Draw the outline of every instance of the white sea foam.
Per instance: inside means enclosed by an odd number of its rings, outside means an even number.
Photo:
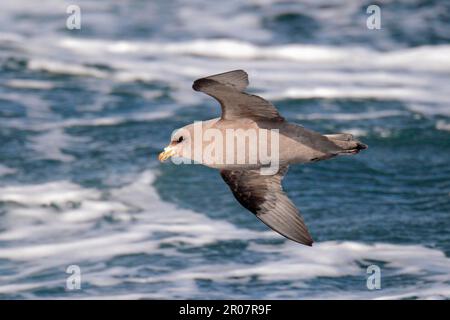
[[[350,65],[368,68],[389,69],[396,69],[405,68],[411,70],[428,70],[436,72],[442,72],[450,70],[450,63],[447,58],[450,53],[450,46],[446,45],[436,46],[428,46],[406,49],[390,52],[381,52],[355,47],[349,47],[345,48],[315,45],[308,45],[292,44],[280,46],[258,46],[251,43],[232,39],[210,40],[197,40],[175,43],[135,42],[123,41],[117,42],[104,40],[72,39],[66,38],[59,42],[61,47],[76,50],[81,53],[90,54],[94,52],[102,54],[106,52],[124,54],[163,54],[192,55],[233,59],[249,59],[253,60],[266,59],[284,60],[325,65],[336,65],[345,66]]]
[[[13,168],[8,167],[4,165],[0,164],[0,176],[8,175],[11,174],[15,174],[13,173],[17,172],[17,170]]]
[[[406,107],[411,111],[421,115],[430,116],[440,115],[443,116],[450,117],[450,108],[448,104],[436,105],[416,104],[410,104]]]
[[[449,99],[444,95],[436,95],[436,93],[430,92],[425,88],[396,88],[376,87],[366,88],[362,87],[328,86],[311,86],[308,88],[288,88],[283,91],[272,94],[266,95],[266,97],[274,100],[289,99],[310,99],[314,98],[335,99],[366,99],[410,101],[425,102],[445,102]]]
[[[343,132],[351,134],[356,137],[362,137],[367,136],[368,132],[369,131],[361,128],[349,128],[347,129],[342,129],[342,133]]]
[[[41,70],[51,73],[109,79],[119,82],[141,81],[170,83],[173,100],[182,105],[198,103],[201,99],[191,92],[191,81],[198,77],[230,69],[243,68],[250,71],[252,88],[264,88],[263,96],[270,99],[309,99],[313,98],[340,99],[348,98],[410,101],[417,103],[436,103],[446,105],[450,102],[448,95],[447,75],[450,67],[447,57],[450,51],[450,46],[446,45],[418,47],[384,52],[358,47],[338,47],[294,44],[270,46],[258,45],[248,41],[228,39],[205,39],[180,42],[134,41],[117,41],[101,39],[63,38],[50,38],[48,43],[55,43],[49,51],[41,50],[31,58],[27,66],[32,70]],[[40,43],[29,40],[25,46],[40,48]],[[16,83],[15,86],[33,86],[33,84]],[[109,68],[100,68],[95,65],[103,65]]]
[[[39,244],[28,246],[12,247],[0,249],[0,258],[23,260],[43,258],[47,257],[75,259],[96,259],[102,257],[111,257],[120,253],[147,252],[156,250],[159,243],[172,242],[176,243],[180,242],[201,245],[221,240],[240,238],[244,239],[262,236],[257,232],[249,232],[239,229],[224,221],[212,220],[202,215],[186,210],[176,209],[173,205],[161,202],[151,185],[154,175],[150,172],[146,172],[134,182],[122,188],[112,190],[110,199],[103,199],[105,194],[95,190],[83,188],[70,182],[65,181],[48,183],[41,185],[6,187],[0,189],[0,201],[20,203],[22,207],[11,207],[9,211],[10,219],[14,216],[31,219],[48,219],[49,232],[57,231],[59,224],[73,223],[75,229],[79,229],[77,223],[109,216],[115,217],[122,216],[129,217],[121,220],[127,223],[134,219],[138,219],[141,223],[129,225],[126,233],[102,235],[64,242]],[[154,232],[174,232],[169,238],[156,241],[151,239]],[[3,238],[18,239],[18,235],[24,234],[17,231],[22,227],[18,225],[13,232],[13,236],[8,236],[8,230],[3,234]],[[41,226],[26,224],[27,232],[31,232],[34,227],[41,229]]]
[[[51,60],[39,59],[32,59],[28,64],[28,68],[31,70],[45,71],[56,74],[61,74],[83,76],[90,76],[100,78],[106,78],[108,75],[108,73],[91,67],[87,67],[79,64],[73,63],[68,63]]]
[[[234,261],[226,263],[197,265],[152,276],[141,276],[138,267],[93,269],[89,266],[84,272],[84,280],[97,286],[113,286],[121,283],[122,279],[139,284],[167,283],[167,287],[163,292],[135,295],[103,296],[95,298],[147,298],[192,297],[199,293],[195,283],[197,279],[207,279],[219,282],[245,282],[255,277],[264,282],[279,281],[289,281],[294,289],[286,289],[283,295],[273,295],[266,298],[299,298],[296,288],[304,286],[305,281],[320,277],[359,276],[364,287],[366,274],[360,263],[367,261],[379,261],[388,267],[390,276],[413,275],[427,282],[427,291],[416,293],[412,287],[391,288],[373,293],[366,293],[368,298],[407,297],[413,293],[422,298],[449,297],[449,286],[443,285],[440,276],[450,274],[450,259],[441,251],[419,245],[367,244],[352,242],[320,242],[309,248],[288,241],[281,245],[257,244],[252,239],[279,238],[275,233],[269,231],[261,232],[238,228],[226,221],[211,219],[203,215],[161,201],[152,185],[154,172],[146,171],[123,186],[104,192],[83,187],[68,181],[51,182],[43,184],[0,188],[0,201],[6,203],[17,203],[21,206],[8,205],[8,213],[4,218],[6,229],[0,237],[0,241],[9,241],[9,246],[0,248],[0,258],[20,262],[27,267],[13,276],[0,276],[0,292],[6,293],[31,291],[42,286],[58,286],[53,282],[23,282],[31,273],[36,273],[54,266],[66,266],[73,263],[84,265],[88,261],[102,261],[116,256],[137,253],[177,256],[181,259],[189,259],[189,254],[178,252],[175,248],[181,244],[197,247],[221,241],[234,240],[247,241],[251,244],[246,250],[274,257],[251,265]],[[101,230],[90,232],[94,225],[104,217],[113,217],[117,226],[106,233]],[[23,244],[31,233],[34,238],[33,243]],[[343,292],[341,298],[352,298],[351,293]],[[77,234],[77,237],[64,238],[68,234]]]
[[[14,268],[14,274],[0,274],[0,293],[15,294],[22,292],[28,297],[35,297],[33,292],[39,289],[64,287],[65,266],[74,263],[82,265],[83,281],[93,286],[110,287],[109,293],[94,298],[187,298],[206,294],[197,287],[196,279],[208,279],[215,282],[244,284],[255,278],[266,283],[279,280],[289,283],[284,290],[274,290],[264,298],[299,298],[308,281],[321,277],[357,276],[361,278],[361,288],[365,285],[366,270],[360,266],[371,259],[387,263],[389,276],[412,275],[417,283],[403,287],[385,287],[380,291],[321,292],[315,295],[309,289],[306,298],[449,298],[449,259],[440,250],[427,248],[421,245],[367,244],[352,242],[322,242],[309,249],[287,242],[281,245],[256,244],[255,239],[281,239],[274,231],[258,232],[238,227],[224,219],[215,219],[162,201],[153,187],[154,172],[148,171],[136,176],[109,175],[115,186],[105,190],[85,187],[70,181],[55,181],[32,185],[0,186],[2,209],[0,257],[6,266]],[[170,86],[170,96],[178,105],[172,109],[115,116],[96,116],[55,121],[49,103],[40,94],[57,86],[55,81],[14,79],[3,83],[8,91],[0,94],[0,98],[25,106],[27,119],[0,119],[2,126],[36,131],[36,135],[28,140],[26,147],[32,150],[35,157],[69,162],[75,159],[68,151],[76,144],[86,142],[85,138],[73,136],[64,129],[79,126],[110,126],[132,121],[151,121],[172,116],[178,107],[198,104],[211,98],[191,92],[191,82],[197,77],[239,68],[249,71],[252,89],[268,99],[369,99],[402,101],[409,111],[428,116],[449,116],[448,75],[450,68],[450,45],[414,47],[383,52],[366,48],[296,44],[282,45],[262,45],[255,42],[269,40],[274,34],[250,11],[233,2],[226,6],[218,6],[213,2],[182,5],[176,12],[177,24],[160,24],[158,34],[181,31],[204,40],[173,41],[105,40],[116,33],[117,20],[109,13],[131,8],[127,1],[112,5],[85,0],[82,7],[88,13],[82,21],[106,37],[99,39],[61,36],[61,19],[43,19],[43,17],[65,15],[66,4],[57,0],[41,0],[38,6],[29,6],[26,0],[6,2],[0,13],[1,25],[12,26],[15,33],[0,33],[0,45],[4,46],[6,57],[16,49],[33,75],[39,72],[68,75],[97,83],[89,90],[101,90],[91,105],[78,107],[91,112],[101,111],[113,86],[120,82],[160,82]],[[319,21],[333,21],[337,24],[320,24],[328,36],[341,32],[360,10],[360,5],[353,1],[345,1],[343,5],[323,6],[323,1],[304,2],[321,8],[307,13]],[[203,246],[221,242],[242,240],[250,244],[244,250],[266,256],[252,265],[236,260],[223,263],[200,259]],[[107,265],[108,259],[131,254],[158,255],[185,261],[202,261],[186,267],[159,266],[159,275],[150,276],[135,265],[124,267]],[[301,118],[349,121],[400,116],[408,113],[394,110],[363,113],[323,114],[315,113]],[[273,6],[274,0],[253,0],[252,4],[262,9],[269,20],[288,6],[290,12],[303,14],[296,5]],[[142,284],[138,293],[116,293],[114,286],[126,283]],[[36,276],[54,268],[61,271],[61,279],[43,280]],[[158,10],[143,10],[135,19],[157,19]],[[17,19],[26,4],[29,15],[47,23],[31,19]],[[437,120],[437,130],[448,130],[448,120]],[[388,137],[392,132],[377,126],[372,132]],[[0,175],[16,173],[16,169],[0,166]],[[147,288],[153,283],[164,284],[164,289],[157,292]],[[153,99],[161,93],[157,90],[141,94],[148,99]],[[368,130],[351,127],[347,132],[366,135]],[[224,293],[208,291],[208,298]],[[194,250],[189,253],[177,249],[186,247]],[[248,298],[250,293],[246,293],[235,297]],[[208,13],[198,19],[199,11]]]
[[[0,99],[11,101],[25,107],[26,109],[27,116],[32,119],[41,119],[47,117],[51,112],[50,107],[46,101],[35,94],[19,92],[6,92],[4,93],[0,93]],[[14,119],[4,119],[6,125],[14,124]]]
[[[78,143],[87,141],[83,138],[77,137],[73,137],[65,133],[63,129],[78,126],[108,126],[117,125],[131,121],[150,121],[167,118],[173,115],[177,107],[175,104],[168,106],[164,106],[164,109],[151,111],[139,112],[129,112],[123,115],[87,117],[83,118],[54,119],[54,114],[47,101],[38,95],[28,92],[15,91],[0,93],[0,98],[15,103],[24,107],[27,113],[27,118],[17,119],[5,118],[0,120],[2,126],[31,130],[38,132],[35,136],[30,139],[29,146],[44,158],[53,159],[63,161],[71,161],[74,159],[70,156],[61,151],[72,143]],[[29,80],[11,80],[5,84],[14,89],[49,89],[53,88],[52,82]],[[87,106],[77,106],[80,110],[97,111],[101,111],[105,103],[112,99],[108,95],[112,88],[98,85],[95,89],[101,92],[101,97],[96,100]],[[146,99],[151,100],[161,96],[162,90],[144,90],[138,94]],[[194,99],[197,103],[200,99]],[[52,143],[48,143],[51,139]]]
[[[34,136],[30,139],[29,147],[36,153],[36,158],[56,160],[66,162],[74,161],[74,157],[64,151],[69,148],[72,144],[83,143],[87,142],[90,139],[81,137],[76,137],[66,134],[63,129],[58,128],[42,133],[38,134]]]
[[[189,287],[189,292],[184,294],[172,293],[171,297],[188,297],[196,294],[195,281],[202,279],[228,283],[245,283],[251,279],[257,279],[264,282],[279,281],[286,281],[290,283],[290,289],[270,293],[264,298],[281,299],[295,299],[301,297],[311,299],[323,298],[328,299],[387,299],[418,298],[425,299],[446,298],[450,297],[450,286],[442,284],[439,280],[435,282],[435,275],[447,275],[450,271],[450,259],[441,251],[418,245],[368,244],[347,241],[343,242],[319,242],[311,248],[301,247],[295,244],[288,242],[281,246],[263,245],[252,243],[248,250],[267,253],[274,258],[250,265],[233,262],[210,265],[198,266],[159,276],[143,278],[138,275],[132,277],[129,281],[146,284],[166,282]],[[360,278],[361,288],[365,287],[367,274],[365,268],[360,266],[369,264],[368,260],[372,263],[387,263],[382,269],[382,290],[369,291],[363,289],[357,292],[341,291],[337,293],[314,293],[303,296],[300,289],[305,287],[305,281],[321,277],[332,277],[355,276]],[[423,285],[399,287],[384,286],[383,277],[399,277],[403,275],[413,275],[420,278]],[[146,296],[152,298],[163,297],[159,292]],[[245,298],[244,294],[235,298]],[[102,298],[115,298],[113,295]]]
[[[450,131],[450,123],[447,122],[442,120],[440,120],[436,122],[436,129],[446,131]]]
[[[160,110],[162,111],[146,112],[134,113],[128,114],[124,116],[118,116],[100,117],[89,119],[73,119],[61,122],[64,127],[81,126],[107,126],[116,125],[124,123],[131,121],[151,121],[155,120],[168,118],[173,115],[173,110]]]
[[[449,102],[445,83],[436,79],[444,77],[450,66],[446,58],[450,50],[450,46],[419,47],[391,52],[382,52],[354,47],[334,47],[296,44],[277,46],[259,46],[249,42],[229,39],[215,40],[195,40],[183,42],[112,41],[108,40],[65,38],[57,41],[60,50],[69,50],[78,54],[78,60],[103,62],[103,55],[109,55],[108,63],[112,71],[99,70],[79,63],[61,64],[55,67],[55,61],[42,61],[31,63],[32,68],[39,67],[50,72],[57,72],[98,77],[111,77],[117,81],[161,81],[179,84],[174,89],[183,94],[183,99],[176,100],[186,104],[193,95],[190,89],[190,82],[197,77],[208,74],[241,67],[251,71],[252,86],[269,89],[263,96],[270,99],[351,98],[411,101],[423,103],[434,102],[445,103]],[[145,59],[148,55],[157,57],[157,62]],[[207,62],[203,57],[211,58]]]
[[[13,88],[26,89],[30,89],[49,90],[53,88],[54,88],[54,84],[52,82],[46,81],[42,81],[26,79],[14,79],[6,82],[6,86]]]
[[[99,192],[91,189],[84,189],[73,183],[66,181],[60,182],[50,182],[42,184],[34,185],[10,186],[1,188],[0,197],[0,201],[9,202],[15,202],[32,206],[50,205],[53,203],[79,202],[87,199],[94,198],[99,196]]]
[[[299,115],[295,118],[303,120],[320,120],[327,119],[341,121],[351,121],[371,119],[376,119],[390,117],[399,116],[407,114],[407,113],[396,110],[385,110],[383,111],[372,111],[361,113],[333,113],[323,114],[315,113],[304,115]]]
[[[376,260],[382,262],[395,269],[394,275],[413,274],[422,275],[427,273],[447,275],[450,271],[450,260],[443,252],[418,245],[366,244],[354,242],[335,242],[331,241],[314,244],[313,248],[300,247],[294,243],[288,242],[281,246],[260,245],[252,244],[249,250],[273,254],[277,258],[271,261],[265,261],[258,264],[243,265],[232,262],[211,268],[210,266],[201,266],[164,276],[148,279],[150,281],[160,281],[164,279],[172,281],[187,279],[208,279],[232,281],[236,279],[242,281],[253,276],[265,281],[287,280],[293,282],[320,277],[337,277],[355,275],[363,275],[364,269],[358,264],[370,260]],[[426,256],[426,261],[422,258]],[[284,272],[279,272],[280,268]]]

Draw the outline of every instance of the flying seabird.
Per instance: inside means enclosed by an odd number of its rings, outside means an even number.
[[[218,145],[223,139],[211,139],[207,141],[196,131],[194,123],[177,130],[172,136],[171,142],[158,157],[161,162],[173,156],[180,158],[195,160],[202,164],[219,170],[222,177],[239,203],[254,214],[268,226],[290,240],[306,245],[312,246],[313,240],[298,210],[282,189],[281,182],[291,164],[314,162],[345,154],[355,154],[368,146],[354,139],[352,135],[343,133],[324,135],[286,121],[272,104],[261,97],[244,92],[249,83],[247,73],[241,69],[197,79],[193,84],[193,89],[204,93],[214,98],[220,103],[222,114],[220,118],[204,121],[200,124],[202,135],[208,130],[226,136],[228,131],[234,132],[233,141],[240,138],[243,133],[253,130],[257,133],[258,139],[262,139],[259,134],[270,131],[278,134],[268,139],[272,145],[277,142],[277,157],[271,158],[277,160],[277,171],[268,174],[261,171],[269,165],[264,163],[258,150],[259,144],[255,143],[239,150],[233,149],[227,153],[228,149]],[[221,157],[206,157],[195,159],[195,148],[199,146],[202,152],[211,149],[211,145],[216,148],[214,154],[223,153]],[[234,157],[232,162],[223,161],[228,156],[236,156],[239,152],[244,153],[244,162],[237,163]]]

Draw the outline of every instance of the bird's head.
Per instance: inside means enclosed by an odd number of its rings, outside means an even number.
[[[171,141],[168,146],[164,148],[164,151],[160,153],[158,159],[162,162],[172,157],[188,158],[189,152],[191,148],[192,134],[192,125],[189,125],[177,130],[172,134]]]

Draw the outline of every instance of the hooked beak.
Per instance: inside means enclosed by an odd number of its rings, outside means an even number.
[[[175,151],[173,147],[170,145],[163,149],[165,150],[159,154],[158,158],[160,162],[163,162],[174,155],[175,155]]]

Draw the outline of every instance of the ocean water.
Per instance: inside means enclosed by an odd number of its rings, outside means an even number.
[[[105,1],[15,0],[1,4],[0,24],[0,299],[103,299],[225,298],[266,299],[433,299],[450,298],[450,6],[448,1],[380,1],[382,30],[366,29],[366,9],[371,1],[287,1],[265,0],[215,2],[211,1]],[[217,171],[196,165],[159,164],[157,157],[173,130],[193,121],[218,117],[220,110],[215,100],[191,90],[192,81],[202,76],[242,68],[250,74],[250,90],[272,101],[288,120],[324,133],[351,132],[370,147],[357,155],[291,168],[283,183],[287,193],[300,209],[316,242],[312,248],[293,243],[274,233],[236,202]],[[66,29],[67,5],[78,4],[82,12],[81,30]],[[367,266],[375,264],[381,268],[381,290],[367,290]],[[81,289],[66,289],[67,267],[77,264],[81,271]]]

